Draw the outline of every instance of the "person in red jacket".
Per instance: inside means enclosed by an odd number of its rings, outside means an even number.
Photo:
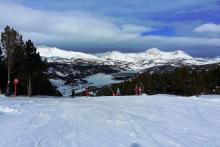
[[[138,95],[138,86],[136,84],[135,91],[135,95]]]
[[[142,95],[142,88],[143,87],[139,86],[138,91],[139,95]]]

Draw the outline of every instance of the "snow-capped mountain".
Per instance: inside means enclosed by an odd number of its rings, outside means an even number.
[[[144,52],[138,53],[123,53],[116,51],[98,54],[88,54],[80,52],[68,51],[63,50],[53,47],[53,48],[42,46],[38,47],[38,51],[42,57],[43,57],[47,58],[49,62],[69,62],[69,63],[78,61],[79,60],[82,62],[95,62],[99,64],[116,66],[125,70],[141,70],[152,67],[156,66],[165,65],[171,65],[175,66],[182,65],[198,65],[211,64],[215,63],[220,62],[220,58],[210,59],[198,58],[194,58],[182,51],[178,50],[179,51],[169,52],[163,52],[156,48],[149,49]]]
[[[71,60],[77,59],[94,60],[98,59],[97,58],[97,57],[93,55],[80,52],[69,51],[63,50],[53,47],[52,47],[41,46],[37,48],[38,51],[42,57],[45,57],[51,59],[49,58],[53,59],[57,58],[70,59],[68,60],[73,59]],[[52,60],[51,61],[52,63]]]
[[[190,56],[182,51],[178,50],[173,52],[163,52],[156,48],[153,48],[146,51],[146,57],[144,57],[150,60],[155,60],[159,59],[163,60],[164,59],[171,60],[175,59],[179,60],[177,59],[191,60],[194,58]]]

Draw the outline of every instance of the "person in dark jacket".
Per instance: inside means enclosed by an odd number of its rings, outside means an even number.
[[[73,88],[72,93],[72,98],[76,97],[75,96],[75,90]]]

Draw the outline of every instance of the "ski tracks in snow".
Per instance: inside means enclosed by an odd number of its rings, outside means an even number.
[[[81,99],[51,99],[13,100],[0,101],[0,106],[3,110],[0,114],[0,125],[1,129],[0,136],[0,146],[9,147],[70,147],[97,147],[101,146],[108,147],[130,147],[132,143],[136,143],[142,147],[149,146],[154,147],[169,146],[174,147],[197,146],[218,146],[220,138],[219,133],[220,131],[218,122],[220,122],[219,114],[220,110],[219,106],[220,101],[215,101],[190,99],[171,96],[148,96],[144,97],[110,97]]]

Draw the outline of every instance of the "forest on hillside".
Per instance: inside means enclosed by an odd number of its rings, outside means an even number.
[[[135,88],[137,87],[141,87],[142,89],[142,93],[149,94],[147,95],[160,94],[172,94],[177,95],[188,96],[204,94],[220,94],[220,66],[216,66],[218,67],[212,69],[206,70],[208,69],[196,70],[191,69],[188,67],[180,67],[171,72],[153,73],[148,72],[144,73],[137,77],[131,80],[128,80],[122,83],[116,84],[112,84],[114,85],[104,87],[98,90],[98,95],[112,95],[112,93],[117,91],[118,87],[120,90],[121,95],[134,95],[135,93]]]

